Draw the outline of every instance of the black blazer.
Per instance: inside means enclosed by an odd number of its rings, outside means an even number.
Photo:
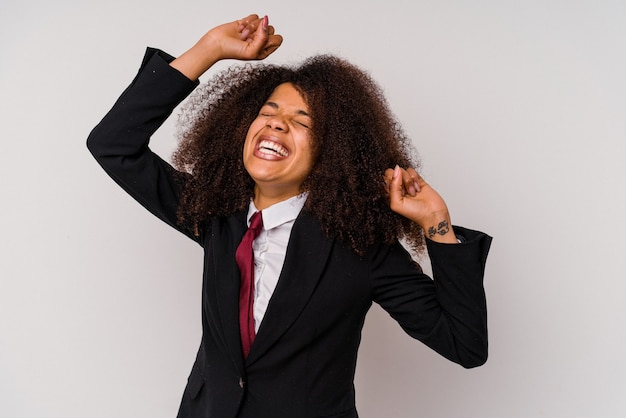
[[[487,353],[486,305],[482,279],[491,238],[484,234],[455,226],[456,233],[464,237],[464,244],[450,245],[427,242],[434,280],[424,275],[400,244],[374,246],[363,256],[358,256],[341,242],[325,236],[316,218],[302,210],[293,227],[281,275],[247,360],[243,360],[238,325],[239,273],[233,255],[246,229],[244,212],[224,218],[215,218],[196,235],[176,222],[181,177],[172,167],[148,149],[149,138],[177,106],[197,85],[167,64],[173,58],[160,51],[148,49],[139,73],[89,137],[87,146],[109,175],[139,202],[158,217],[196,241],[204,248],[204,266],[202,304],[203,338],[180,406],[179,417],[356,417],[353,381],[362,328],[367,311],[373,302],[380,304],[409,334],[449,359],[467,368],[484,364]]]

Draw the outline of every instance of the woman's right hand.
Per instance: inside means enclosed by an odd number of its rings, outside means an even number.
[[[179,70],[189,78],[195,80],[219,60],[226,59],[253,60],[262,60],[271,54],[281,45],[283,37],[275,33],[273,26],[269,26],[267,16],[261,18],[254,14],[241,19],[215,27],[205,34],[192,48],[170,63],[171,66]]]

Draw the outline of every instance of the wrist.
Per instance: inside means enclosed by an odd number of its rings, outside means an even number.
[[[446,243],[459,243],[453,229],[449,214],[446,210],[445,212],[434,214],[428,217],[421,225],[427,238],[437,242]]]
[[[190,79],[192,80],[196,80],[205,72],[218,61],[221,59],[219,46],[212,42],[203,39],[176,59],[169,64],[178,70]]]

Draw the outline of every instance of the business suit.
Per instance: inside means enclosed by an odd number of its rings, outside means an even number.
[[[235,261],[235,250],[246,230],[245,213],[214,219],[207,225],[201,225],[198,235],[177,223],[176,214],[183,176],[147,148],[149,138],[176,106],[197,85],[167,65],[172,58],[159,51],[148,50],[139,73],[88,139],[89,148],[110,176],[152,213],[198,242],[205,250],[202,302],[202,342],[181,403],[179,417],[355,417],[353,380],[360,335],[365,316],[373,301],[377,302],[397,320],[406,332],[448,358],[466,367],[473,367],[484,363],[487,353],[486,309],[482,279],[490,238],[482,233],[454,227],[467,241],[460,245],[428,243],[435,281],[424,275],[400,245],[375,245],[360,257],[340,241],[325,236],[317,220],[303,209],[294,224],[280,278],[247,360],[242,358],[238,324],[239,273]]]

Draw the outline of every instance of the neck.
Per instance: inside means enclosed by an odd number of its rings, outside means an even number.
[[[253,199],[255,207],[259,210],[263,210],[268,207],[272,205],[283,201],[298,195],[302,192],[298,190],[280,190],[271,188],[267,188],[261,187],[256,183],[255,188],[254,199]]]

